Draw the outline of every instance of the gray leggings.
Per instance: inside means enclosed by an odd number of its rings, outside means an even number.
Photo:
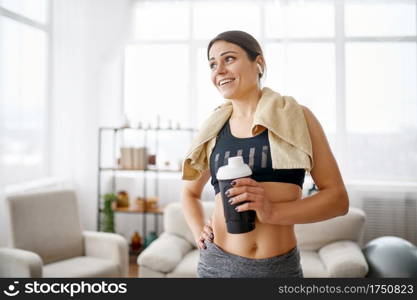
[[[207,249],[201,250],[198,264],[197,273],[197,278],[235,278],[239,277],[244,278],[303,278],[303,273],[300,262],[300,254],[297,246],[285,254],[269,258],[259,259],[252,259],[228,253],[224,251],[214,243],[206,242]]]

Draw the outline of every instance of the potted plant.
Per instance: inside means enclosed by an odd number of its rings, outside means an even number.
[[[104,206],[102,220],[102,231],[106,232],[110,232],[115,233],[114,218],[113,203],[117,202],[117,196],[113,193],[108,193],[104,195]]]

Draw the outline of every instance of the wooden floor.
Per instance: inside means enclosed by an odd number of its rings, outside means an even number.
[[[138,270],[137,259],[138,255],[136,254],[130,254],[129,257],[129,268],[128,277],[138,278]]]

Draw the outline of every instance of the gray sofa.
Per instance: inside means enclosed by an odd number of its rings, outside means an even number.
[[[364,211],[351,206],[348,214],[325,221],[308,224],[296,224],[295,229],[298,245],[300,249],[301,263],[305,277],[365,277],[368,271],[368,266],[360,247],[359,242],[363,233],[365,218]],[[195,277],[199,254],[196,244],[183,215],[180,203],[172,203],[165,209],[164,220],[164,232],[147,248],[138,256],[137,262],[139,266],[138,277]],[[206,217],[211,215],[214,205],[212,201],[202,201]]]
[[[80,223],[75,192],[71,190],[53,190],[45,192],[40,192],[10,196],[6,200],[9,211],[12,245],[8,248],[0,248],[0,277],[126,277],[128,273],[128,244],[124,237],[118,234],[88,231],[83,231]]]

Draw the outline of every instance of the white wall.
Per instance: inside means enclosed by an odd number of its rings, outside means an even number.
[[[67,178],[73,185],[77,192],[82,222],[85,229],[96,229],[96,220],[97,198],[96,194],[97,184],[97,135],[99,126],[117,126],[120,118],[121,72],[122,46],[129,33],[131,6],[131,0],[53,0],[53,84],[51,113],[52,117],[51,129],[52,133],[51,175]]]

